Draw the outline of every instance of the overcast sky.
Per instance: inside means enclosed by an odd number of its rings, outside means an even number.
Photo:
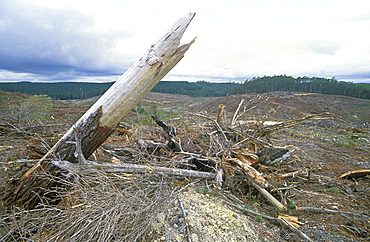
[[[151,45],[164,35],[176,21],[190,12],[197,12],[182,40],[184,44],[197,36],[197,39],[180,62],[163,80],[210,81],[242,81],[260,76],[285,74],[295,76],[335,77],[339,80],[358,82],[370,82],[370,1],[366,0],[196,0],[177,1],[165,0],[126,0],[62,0],[0,0],[0,81],[114,81],[148,50]]]

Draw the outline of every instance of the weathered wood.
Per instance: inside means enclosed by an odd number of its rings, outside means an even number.
[[[76,162],[78,159],[78,152],[74,152],[78,149],[77,144],[76,137],[80,137],[80,143],[82,152],[84,157],[88,157],[94,152],[97,147],[92,151],[94,142],[96,146],[97,140],[106,139],[115,129],[108,129],[103,127],[99,127],[99,119],[102,115],[102,108],[100,107],[87,118],[86,122],[77,122],[67,133],[30,169],[22,175],[22,179],[29,177],[31,173],[35,171],[47,157],[53,153],[55,153],[57,158],[62,159],[68,160]],[[86,149],[82,149],[83,146]],[[69,133],[71,135],[66,135]]]
[[[74,163],[78,163],[78,154],[77,149],[82,150],[83,157],[88,158],[109,136],[113,132],[120,121],[183,57],[185,53],[195,40],[195,38],[187,44],[179,46],[182,36],[196,13],[190,13],[181,19],[158,41],[152,45],[145,55],[132,65],[103,95],[64,135],[50,150],[47,154],[43,157],[17,181],[13,185],[9,190],[5,191],[7,200],[3,202],[5,207],[16,206],[23,206],[30,208],[36,206],[38,202],[48,188],[58,185],[57,182],[39,178],[36,174],[31,174],[36,170],[41,170],[58,175],[59,168],[48,162],[44,164],[41,163],[49,156],[53,154],[55,158],[69,161]],[[76,136],[81,140],[76,143]],[[81,148],[75,144],[81,144]]]
[[[225,105],[221,104],[217,107],[219,107],[217,118],[217,121],[215,121],[219,124],[221,124],[223,116],[224,110],[224,108],[227,106]]]
[[[283,217],[279,217],[278,220],[281,225],[287,228],[291,231],[297,234],[303,239],[306,241],[313,242],[313,241],[310,237],[300,230],[292,225],[291,223],[284,218]]]
[[[279,213],[278,216],[278,218],[283,218],[287,221],[293,226],[296,228],[298,228],[303,225],[303,223],[299,221],[298,217],[296,216],[289,215],[287,214]]]
[[[195,13],[190,13],[178,21],[157,43],[153,44],[146,54],[131,66],[103,95],[67,132],[53,147],[54,153],[61,159],[76,162],[77,158],[75,155],[76,145],[72,141],[76,140],[74,132],[79,132],[78,136],[81,138],[81,146],[84,157],[88,158],[109,136],[113,132],[120,121],[181,59],[194,41],[194,39],[189,43],[178,47],[181,39],[186,29],[195,15]],[[27,172],[23,177],[30,176]],[[36,164],[37,168],[41,162]]]
[[[167,138],[168,142],[168,146],[170,149],[171,150],[177,152],[182,152],[181,142],[177,135],[177,132],[175,127],[167,125],[166,123],[158,119],[157,115],[152,115],[153,120],[165,131],[168,137]]]
[[[268,183],[261,173],[256,170],[256,169],[249,165],[236,158],[234,159],[228,159],[228,161],[231,161],[237,164],[243,171],[246,176],[260,186],[264,188],[267,188],[269,184]]]
[[[298,235],[306,241],[314,242],[312,241],[310,237],[301,231],[297,228],[292,225],[291,223],[281,216],[277,218],[261,214],[257,212],[253,211],[249,209],[246,209],[240,206],[224,200],[223,202],[228,205],[232,207],[236,208],[243,212],[245,214],[247,214],[255,216],[262,216],[262,218],[270,220],[274,222],[278,223],[284,227],[288,228],[290,230]]]
[[[366,176],[370,175],[370,169],[365,169],[361,170],[351,171],[341,174],[340,177],[340,178],[345,179],[357,178]]]
[[[84,164],[77,164],[66,161],[56,160],[51,162],[56,166],[73,174],[80,174],[85,175],[96,172],[98,170],[103,171],[108,173],[112,172],[119,173],[117,172],[128,173],[153,173],[169,175],[185,177],[194,177],[208,179],[216,179],[217,174],[209,172],[205,172],[199,171],[171,168],[155,166],[150,166],[133,164],[121,163],[98,163],[88,162]]]
[[[259,186],[254,180],[247,176],[248,182],[258,190],[261,194],[261,195],[265,197],[268,202],[273,205],[279,210],[277,211],[285,211],[287,210],[286,206],[281,203],[274,197],[265,189]]]
[[[268,186],[268,182],[263,178],[262,174],[257,171],[257,170],[245,163],[244,163],[238,159],[228,159],[231,161],[235,163],[240,167],[241,167],[249,183],[257,189],[261,194],[263,196],[267,199],[266,200],[276,207],[278,211],[282,211],[286,210],[286,207],[270,194],[265,188],[269,187]]]
[[[238,117],[237,118],[237,114],[238,114],[242,104],[243,104],[244,100],[245,99],[242,99],[239,104],[235,112],[231,121],[231,126],[234,126],[236,122]]]
[[[97,125],[93,127],[82,127],[77,129],[82,131],[88,129],[88,133],[85,131],[80,135],[81,139],[83,155],[87,158],[103,143],[114,130],[120,121],[176,64],[183,58],[185,53],[194,41],[179,47],[180,41],[187,27],[195,14],[190,13],[175,24],[170,31],[163,36],[157,43],[152,45],[145,55],[130,67],[77,122],[74,126],[84,126],[80,124],[85,122],[95,114],[96,110],[102,109],[102,114],[98,119]],[[74,147],[68,148],[61,145],[56,152],[61,154],[62,159],[73,161],[75,157],[70,157],[73,153]],[[72,127],[65,136],[74,137]]]

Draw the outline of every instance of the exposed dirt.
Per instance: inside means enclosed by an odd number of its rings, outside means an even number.
[[[341,96],[301,93],[273,92],[275,93],[241,95],[213,98],[193,98],[182,95],[151,93],[142,101],[139,109],[134,110],[123,120],[121,130],[110,137],[102,147],[115,151],[137,148],[137,140],[141,139],[161,142],[165,141],[165,134],[149,117],[154,111],[170,125],[176,126],[184,151],[205,155],[214,153],[216,143],[212,143],[208,137],[214,126],[209,120],[188,113],[195,112],[216,119],[219,104],[226,105],[223,120],[224,127],[229,124],[241,100],[245,99],[242,109],[248,111],[238,119],[254,125],[247,126],[241,123],[239,128],[253,127],[258,130],[256,121],[284,121],[303,118],[309,115],[327,112],[333,115],[319,116],[323,119],[310,119],[300,122],[293,126],[281,128],[268,134],[262,140],[281,147],[297,147],[296,152],[281,164],[256,166],[272,186],[268,190],[279,200],[290,208],[286,213],[299,217],[299,221],[303,223],[300,229],[315,241],[370,241],[370,176],[347,180],[338,177],[343,173],[355,170],[370,169],[370,101]],[[179,195],[185,209],[188,223],[192,228],[191,235],[192,241],[301,241],[297,235],[282,227],[258,216],[246,215],[234,208],[222,203],[223,199],[265,215],[276,216],[276,211],[253,187],[248,185],[241,172],[226,180],[221,188],[217,188],[213,185],[188,181],[178,186],[185,186]],[[52,108],[43,112],[43,116],[20,120],[19,116],[28,116],[18,109],[29,96],[21,94],[0,92],[0,190],[5,191],[13,179],[17,179],[35,162],[25,161],[39,159],[84,112],[92,101],[76,102],[55,101]],[[158,241],[186,241],[187,236],[182,218],[178,199],[175,199],[162,209],[152,223],[152,237]],[[349,212],[359,215],[339,213],[318,213],[310,211],[299,211],[298,207],[310,207]],[[156,151],[157,156],[175,157],[166,151]],[[295,171],[302,171],[298,175],[281,179],[283,175]],[[5,214],[4,208],[0,208],[0,212]],[[131,162],[141,162],[137,159]]]

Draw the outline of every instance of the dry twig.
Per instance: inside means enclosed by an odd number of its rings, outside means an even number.
[[[177,194],[177,198],[182,212],[182,215],[184,219],[186,231],[187,237],[188,242],[192,242],[191,236],[190,225],[189,226],[186,216],[187,218],[186,214],[182,201],[179,194],[178,196]]]
[[[369,216],[362,214],[354,213],[346,211],[333,210],[329,209],[322,208],[306,207],[297,207],[296,210],[299,211],[305,211],[321,213],[330,213],[345,214],[354,216],[363,218],[367,220],[370,220],[370,216]]]

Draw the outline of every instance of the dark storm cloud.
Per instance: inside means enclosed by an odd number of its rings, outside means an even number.
[[[81,74],[92,75],[111,74],[115,72],[117,67],[109,59],[115,55],[113,48],[115,43],[114,39],[118,37],[117,33],[100,35],[91,31],[94,24],[91,19],[77,11],[68,9],[52,9],[40,8],[27,4],[22,1],[2,0],[0,3],[0,69],[21,73],[30,73],[42,75],[52,75],[59,72],[75,72]]]

